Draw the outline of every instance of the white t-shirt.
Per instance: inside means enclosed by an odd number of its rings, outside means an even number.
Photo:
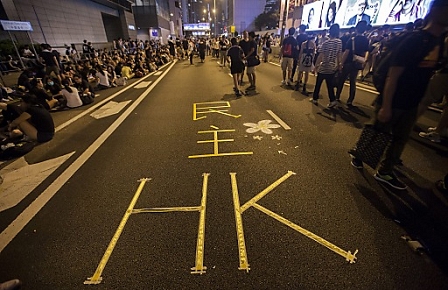
[[[107,71],[102,71],[104,72],[104,76],[102,73],[98,72],[96,73],[96,77],[100,78],[99,79],[99,84],[105,86],[109,87],[110,85],[108,76]]]
[[[70,87],[73,93],[71,93],[64,88],[61,91],[62,95],[66,98],[67,102],[67,107],[71,108],[75,108],[83,105],[82,101],[79,96],[78,90],[75,87],[71,86]]]

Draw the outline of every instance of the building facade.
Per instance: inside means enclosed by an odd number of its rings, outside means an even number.
[[[137,33],[134,19],[131,7],[135,0],[0,0],[0,15],[3,20],[31,22],[33,30],[29,34],[34,43],[47,43],[55,47],[73,43],[81,43],[85,39],[93,43],[109,43],[118,38],[137,38]],[[21,43],[29,43],[30,41],[26,32],[11,32],[11,37]],[[0,36],[4,39],[10,37],[4,30]]]

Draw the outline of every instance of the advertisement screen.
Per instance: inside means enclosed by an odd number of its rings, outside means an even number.
[[[321,22],[320,24],[323,2],[321,1],[317,1],[310,4],[304,5],[303,9],[302,20],[302,24],[306,25],[308,29],[312,30],[321,28]]]
[[[433,0],[324,0],[305,5],[301,23],[308,25],[310,29],[318,29],[329,28],[332,24],[337,23],[343,28],[354,26],[360,21],[363,20],[374,26],[380,26],[386,24],[392,25],[397,24],[405,24],[409,22],[413,22],[417,19],[425,17],[429,11],[430,6]],[[308,19],[311,11],[311,23],[310,25]],[[319,22],[315,21],[318,15],[320,15]],[[321,11],[316,11],[321,8]]]

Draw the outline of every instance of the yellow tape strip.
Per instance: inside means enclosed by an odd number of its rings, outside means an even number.
[[[217,113],[228,116],[235,118],[238,118],[242,116],[240,115],[234,115],[227,113],[223,113],[225,112],[221,111],[210,109],[209,112]]]
[[[146,213],[157,213],[176,212],[185,212],[200,211],[201,209],[202,208],[197,206],[195,207],[179,207],[159,208],[148,208],[134,209],[132,212],[132,214]]]
[[[187,157],[191,159],[196,158],[202,158],[211,157],[228,156],[245,155],[251,155],[254,153],[252,152],[232,152],[230,153],[224,153],[212,154],[194,155],[189,156]]]
[[[101,275],[111,255],[126,224],[141,193],[147,181],[151,179],[145,178],[139,180],[140,184],[135,194],[119,225],[103,256],[93,276],[84,281],[84,284],[97,284],[101,283],[102,279]]]
[[[190,268],[192,270],[191,274],[202,274],[206,273],[207,268],[203,264],[204,253],[205,233],[205,221],[206,207],[207,195],[208,179],[209,173],[203,173],[203,183],[202,194],[200,214],[199,221],[198,234],[197,241],[196,254],[196,258],[195,267]]]
[[[234,209],[236,226],[238,246],[239,260],[239,270],[245,270],[247,273],[250,270],[248,261],[246,248],[245,241],[243,224],[242,217],[240,211],[240,203],[238,190],[237,185],[236,177],[236,173],[230,173],[234,205]]]
[[[297,174],[291,171],[288,171],[285,175],[280,178],[254,197],[243,205],[240,209],[241,213],[242,213],[249,208],[255,204],[255,203],[266,195],[282,183],[291,176]]]
[[[256,203],[255,202],[252,206],[287,226],[295,230],[309,238],[313,240],[327,248],[343,257],[350,263],[355,263],[357,258],[356,255],[359,252],[357,248],[353,254],[349,251],[346,251],[331,243],[326,240],[303,228],[293,223],[279,215]]]

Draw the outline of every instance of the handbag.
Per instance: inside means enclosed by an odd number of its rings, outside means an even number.
[[[373,169],[376,169],[386,148],[392,140],[392,135],[389,133],[380,130],[375,127],[375,125],[365,125],[359,139],[356,144],[348,153],[352,155],[366,164]]]
[[[259,58],[257,54],[256,56],[251,56],[246,59],[247,61],[247,65],[248,67],[252,67],[260,65],[260,63],[261,63]]]
[[[354,37],[352,37],[352,47],[353,59],[352,59],[356,68],[359,70],[362,70],[364,65],[366,61],[365,57],[360,56],[355,54],[355,48]]]

